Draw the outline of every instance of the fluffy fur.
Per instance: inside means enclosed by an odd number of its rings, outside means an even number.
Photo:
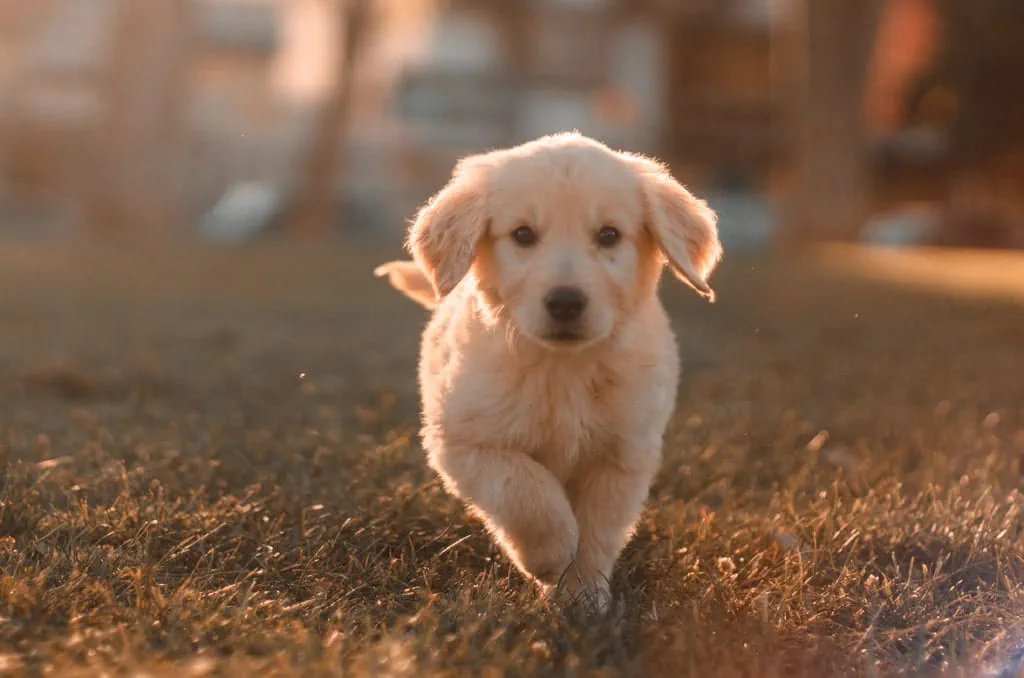
[[[459,162],[449,183],[421,209],[411,226],[407,243],[415,262],[391,262],[376,269],[397,288],[434,311],[422,338],[419,368],[423,423],[421,435],[430,466],[440,475],[448,491],[464,500],[519,569],[546,589],[562,582],[561,590],[607,606],[612,569],[634,526],[660,462],[663,434],[674,407],[680,367],[675,338],[656,291],[665,262],[685,284],[713,300],[708,278],[722,255],[714,212],[673,179],[665,167],[647,157],[615,151],[575,132],[544,137],[516,147],[468,157]],[[552,289],[570,287],[585,298],[585,310],[568,322],[553,316],[548,303]],[[512,234],[525,225],[537,238],[525,246]],[[617,229],[618,241],[610,245],[599,238],[602,229]]]

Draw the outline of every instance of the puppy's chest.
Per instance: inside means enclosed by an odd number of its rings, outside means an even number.
[[[497,392],[496,426],[509,446],[529,454],[547,467],[559,478],[566,478],[581,458],[610,453],[615,436],[613,415],[618,394],[617,379],[607,370],[595,370],[586,374],[568,374],[556,371],[524,375]]]

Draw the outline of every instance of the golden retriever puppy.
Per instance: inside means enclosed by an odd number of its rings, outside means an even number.
[[[562,591],[607,606],[613,565],[630,537],[660,462],[663,434],[674,408],[680,366],[674,335],[656,292],[664,263],[703,296],[714,299],[707,279],[722,255],[714,211],[674,180],[664,166],[646,157],[616,151],[575,132],[547,136],[516,147],[468,157],[459,162],[449,183],[420,210],[409,231],[407,245],[416,262],[391,262],[376,269],[399,289],[434,311],[422,338],[419,369],[423,424],[421,434],[431,467],[440,475],[448,491],[467,502],[517,568],[547,589],[562,581]]]

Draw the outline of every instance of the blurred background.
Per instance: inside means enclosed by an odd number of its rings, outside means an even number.
[[[676,176],[718,207],[727,249],[824,240],[1010,248],[1024,248],[1024,83],[1018,68],[1024,61],[1024,3],[1013,0],[286,0],[0,0],[0,238],[92,238],[138,235],[237,242],[270,234],[397,240],[417,206],[444,183],[457,157],[574,127],[613,146],[654,154],[670,164]]]

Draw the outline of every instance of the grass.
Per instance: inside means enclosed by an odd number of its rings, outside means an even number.
[[[796,259],[730,257],[715,278],[720,303],[710,307],[667,280],[662,291],[680,336],[686,371],[662,466],[637,534],[621,559],[613,584],[620,604],[609,618],[586,624],[561,614],[539,598],[427,471],[417,441],[416,349],[425,314],[369,275],[374,264],[397,253],[288,246],[222,251],[6,246],[0,254],[0,673],[39,675],[238,676],[770,676],[1017,675],[1024,607],[1021,472],[1024,459],[1024,313],[1017,300],[979,290],[975,274],[968,293],[956,293],[957,260],[947,260],[941,290],[895,282],[875,269],[868,277],[840,253]],[[1024,261],[991,260],[1023,273]]]

